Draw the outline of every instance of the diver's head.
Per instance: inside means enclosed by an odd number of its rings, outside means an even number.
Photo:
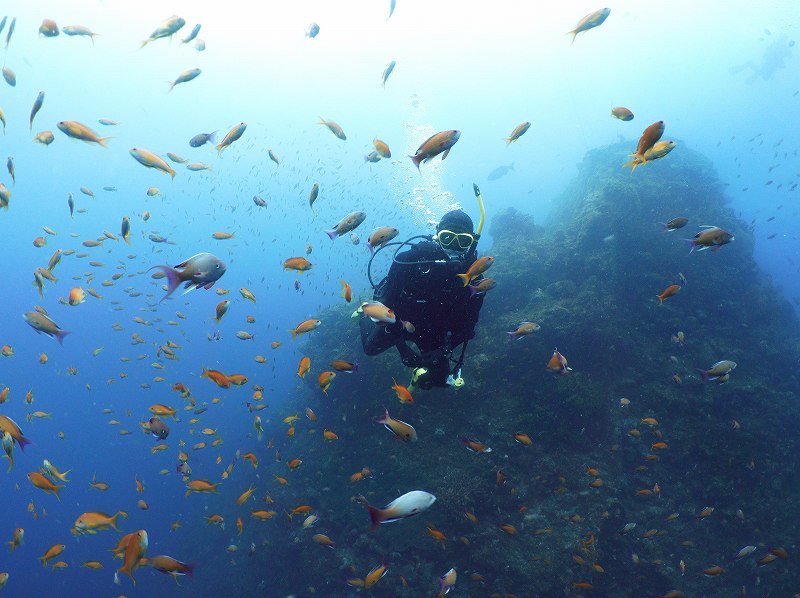
[[[462,210],[453,210],[446,213],[441,219],[437,227],[435,239],[450,259],[463,259],[476,246],[477,238],[473,231],[473,220]]]

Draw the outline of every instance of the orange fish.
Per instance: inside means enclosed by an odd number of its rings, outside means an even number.
[[[345,299],[346,302],[350,303],[352,300],[352,291],[350,285],[345,281],[340,279],[342,286],[341,296]]]
[[[44,567],[48,561],[53,559],[57,557],[62,554],[66,547],[64,544],[57,544],[50,547],[42,557],[39,557]]]
[[[301,358],[298,369],[297,374],[299,377],[304,378],[306,374],[310,371],[311,364],[311,360],[309,356],[305,356]]]
[[[326,535],[322,534],[316,534],[311,538],[314,542],[324,546],[327,546],[333,549],[335,546],[335,542],[330,538]]]
[[[174,577],[187,574],[192,575],[193,573],[194,565],[181,562],[171,557],[163,555],[159,555],[148,559],[148,564],[158,571],[170,575]]]
[[[396,393],[397,397],[401,403],[408,404],[413,404],[414,400],[408,388],[407,387],[397,383],[393,377],[393,386],[391,387]]]
[[[28,478],[35,487],[40,489],[47,493],[53,493],[58,499],[60,502],[59,490],[64,487],[64,485],[54,484],[48,479],[38,472],[31,472],[27,474]]]
[[[465,444],[466,448],[472,452],[479,453],[488,453],[493,450],[486,444],[473,439],[467,437],[463,437],[461,441]]]
[[[237,386],[241,386],[247,383],[248,379],[245,375],[241,374],[235,374],[230,376],[226,376],[229,383]]]
[[[463,285],[466,287],[471,281],[479,276],[491,267],[494,262],[494,258],[491,256],[485,256],[476,260],[468,269],[466,273],[462,274],[457,274],[458,277],[462,279]]]
[[[532,445],[532,439],[526,434],[517,432],[513,435],[514,439],[519,443],[525,445]]]
[[[566,358],[556,348],[546,367],[552,372],[561,374],[563,375],[573,370],[568,367],[568,363]]]
[[[293,257],[289,258],[283,262],[283,266],[285,270],[294,270],[299,272],[303,272],[308,270],[313,267],[312,263],[303,257]]]
[[[230,304],[230,300],[224,300],[219,302],[215,309],[216,315],[215,319],[218,324],[222,318],[228,310]]]
[[[295,329],[289,329],[292,334],[292,340],[294,340],[297,336],[308,333],[314,330],[321,324],[321,320],[315,320],[312,319],[301,322]]]
[[[690,248],[690,253],[699,247],[699,251],[710,248],[714,251],[718,251],[722,246],[729,243],[735,239],[734,235],[716,226],[704,226],[702,230],[695,235],[693,239],[684,239]]]
[[[629,155],[634,158],[630,163],[633,172],[637,166],[646,162],[645,153],[655,145],[664,133],[665,125],[664,121],[657,121],[646,128],[639,140],[636,152]]]
[[[358,371],[358,364],[353,363],[343,360],[338,359],[331,362],[330,367],[338,372],[353,373]]]
[[[116,580],[119,572],[123,572],[130,576],[135,586],[137,582],[133,576],[133,572],[139,565],[140,559],[145,555],[148,545],[148,536],[146,530],[139,530],[131,536],[125,549],[123,566],[118,569],[115,575]]]
[[[442,161],[446,158],[450,150],[460,138],[460,131],[456,130],[448,130],[434,134],[421,144],[413,156],[409,156],[416,167],[419,169],[421,163],[426,163],[436,156],[442,153]]]
[[[396,316],[394,310],[377,301],[364,303],[361,306],[362,313],[376,323],[393,324],[396,322]]]
[[[428,524],[427,529],[428,535],[441,544],[444,549],[444,543],[447,539],[444,533],[437,529],[429,525]]]
[[[249,499],[252,495],[254,491],[254,487],[252,485],[236,499],[236,505],[241,505]]]
[[[675,295],[680,291],[682,287],[676,284],[672,284],[667,287],[661,294],[656,296],[663,305],[664,300]]]
[[[230,383],[226,375],[219,371],[215,370],[209,370],[203,367],[203,373],[201,374],[201,378],[204,377],[208,378],[218,385],[218,387],[223,388],[230,388]]]
[[[611,115],[616,118],[623,121],[631,121],[634,117],[632,111],[625,107],[616,107],[611,109]]]
[[[86,298],[85,293],[81,287],[75,287],[70,290],[69,297],[68,301],[70,306],[76,306],[85,302]]]
[[[318,377],[318,384],[323,391],[327,396],[327,391],[332,381],[336,377],[336,373],[332,371],[325,371],[320,373]]]
[[[375,585],[388,571],[386,564],[382,564],[376,567],[371,570],[364,580],[364,587],[369,588]]]
[[[323,433],[325,440],[329,441],[338,440],[338,436],[337,434],[333,432],[328,430],[324,430]]]

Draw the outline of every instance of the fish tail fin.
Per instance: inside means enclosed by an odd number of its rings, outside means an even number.
[[[709,380],[709,374],[708,370],[699,369],[697,370],[700,374],[703,382],[705,382]]]
[[[150,40],[148,38],[147,40],[143,40],[139,49],[141,50],[143,48],[148,44]]]
[[[167,298],[177,289],[181,282],[180,272],[173,268],[163,265],[158,265],[151,268],[149,270],[156,268],[161,269],[166,276],[168,289],[166,295],[159,301],[162,301]]]
[[[337,233],[336,229],[333,229],[329,230],[325,230],[324,232],[328,235],[331,240],[335,240],[336,236],[337,238]]]
[[[354,363],[352,369],[351,368],[351,373],[355,373],[358,372],[359,366],[357,363]]]
[[[420,156],[416,155],[414,156],[409,156],[413,164],[417,167],[418,171],[420,171],[420,165],[421,161]]]
[[[478,293],[477,287],[474,285],[469,284],[467,286],[470,292],[470,298],[471,298],[477,293]]]
[[[118,512],[110,519],[110,523],[112,527],[115,531],[121,531],[117,526],[117,519],[120,515],[121,514],[125,514],[126,517],[128,515],[121,511],[119,512]]]
[[[378,528],[380,524],[385,518],[381,509],[372,506],[367,503],[364,504],[368,510],[370,518],[371,524],[371,530],[375,531],[374,530]]]
[[[470,276],[467,274],[457,274],[458,277],[462,279],[463,285],[465,287],[469,285],[470,280]]]
[[[661,295],[656,295],[660,302],[660,304],[663,304],[664,298],[663,299]]]
[[[175,82],[168,81],[169,88],[168,93],[170,93],[174,88],[176,84]]]
[[[573,45],[578,33],[576,30],[572,30],[574,31],[567,32],[566,35],[572,35],[571,46]]]
[[[20,449],[24,451],[25,446],[33,443],[28,439],[22,436],[21,436],[18,442]]]
[[[103,147],[106,148],[108,147],[105,142],[106,141],[112,138],[109,136],[107,137],[103,137],[98,139],[97,143]]]
[[[55,486],[54,484],[53,492],[56,496],[59,502],[60,502],[60,495],[59,493],[61,488],[65,487],[64,485],[60,485],[56,484]]]
[[[63,346],[63,341],[64,337],[71,333],[70,331],[60,330],[59,330],[55,332],[55,336],[59,343],[59,344]]]
[[[683,239],[688,245],[690,249],[690,254],[695,250],[696,246],[695,240],[693,239]]]
[[[295,340],[298,334],[297,329],[291,329],[288,331],[292,333],[292,340]]]
[[[510,137],[508,137],[504,138],[505,142],[506,140],[507,146],[511,144],[513,141],[514,140]]]

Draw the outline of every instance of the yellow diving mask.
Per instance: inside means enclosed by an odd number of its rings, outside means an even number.
[[[443,249],[449,249],[453,250],[457,247],[462,251],[467,251],[475,242],[475,238],[473,234],[469,233],[457,233],[444,229],[437,232],[436,236],[437,240]]]

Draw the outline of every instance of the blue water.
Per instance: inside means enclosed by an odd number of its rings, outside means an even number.
[[[564,33],[596,5],[584,2],[560,5],[401,1],[388,21],[389,2],[312,2],[239,7],[69,2],[5,3],[2,12],[17,16],[16,30],[2,58],[19,80],[13,88],[0,81],[0,103],[8,123],[0,146],[15,162],[16,185],[4,170],[0,179],[12,193],[10,209],[0,214],[4,316],[0,322],[0,343],[12,346],[15,356],[0,359],[0,382],[12,390],[0,413],[16,420],[34,444],[14,454],[14,469],[0,475],[4,500],[0,538],[10,541],[14,527],[25,528],[25,542],[16,552],[0,554],[0,570],[12,573],[2,596],[211,595],[204,589],[247,564],[248,535],[257,524],[242,511],[247,533],[236,536],[233,500],[253,482],[261,504],[272,476],[264,467],[274,458],[255,437],[247,403],[254,383],[264,386],[264,438],[284,439],[284,406],[316,383],[315,375],[302,382],[294,373],[303,351],[287,331],[341,301],[339,278],[353,286],[354,303],[368,296],[366,235],[380,225],[396,226],[402,238],[431,231],[439,215],[461,205],[478,221],[471,185],[481,186],[489,214],[514,206],[543,225],[586,151],[625,138],[633,149],[642,130],[654,120],[666,120],[665,139],[676,138],[711,159],[733,205],[746,223],[755,220],[756,260],[791,301],[800,296],[797,199],[797,140],[792,128],[798,117],[797,13],[791,1],[731,11],[728,3],[616,3],[606,23],[570,42]],[[115,587],[109,553],[119,536],[111,530],[75,540],[68,531],[81,512],[127,510],[123,531],[149,530],[149,555],[164,554],[198,565],[195,577],[180,586],[146,567]],[[173,265],[204,250],[216,254],[229,268],[216,287],[158,302],[164,291],[145,271],[157,264]],[[218,428],[223,445],[190,452],[193,477],[216,481],[237,452],[256,451],[262,463],[256,472],[241,460],[222,486],[223,496],[189,496],[176,473],[178,442],[198,443],[202,427]],[[175,163],[176,178],[140,166],[127,152],[134,146],[214,165],[209,172],[190,172]],[[153,439],[138,429],[154,402],[176,406],[182,422],[168,420],[170,449],[152,456]],[[453,127],[463,134],[444,163],[437,158],[417,172],[408,158],[429,135]],[[206,51],[165,39],[138,46],[173,11],[188,21],[176,38],[201,21]],[[32,487],[25,476],[45,459],[72,473],[60,501]],[[30,329],[19,316],[40,304],[69,335],[62,346]],[[187,141],[197,133],[218,130],[218,140],[240,120],[248,123],[244,136],[219,156],[211,145],[191,149]],[[36,31],[45,16],[62,25],[81,23],[101,34],[93,44],[86,38],[42,38]],[[89,257],[64,256],[41,300],[30,281],[56,248],[85,251]],[[347,236],[332,241],[322,232],[356,209],[368,212],[356,247]],[[68,138],[55,127],[60,120],[79,120],[109,139],[107,149]],[[203,367],[248,375],[249,385],[222,391],[200,376]],[[192,427],[182,399],[169,386],[185,383],[201,405],[219,397]],[[55,543],[66,543],[67,571],[43,570],[36,559]],[[118,231],[123,215],[132,221],[131,245],[110,240],[88,250],[80,242]],[[104,296],[73,308],[59,303],[72,286],[92,287]],[[300,275],[282,270],[283,259],[304,255],[309,243],[313,270]],[[394,157],[375,164],[363,162],[376,136],[388,142]],[[200,77],[167,93],[169,81],[193,66],[203,69]],[[177,361],[157,360],[157,347],[170,339],[179,345]],[[502,141],[518,123],[529,120],[532,128],[510,148]],[[317,122],[319,116],[339,122],[348,137],[343,143]],[[608,115],[617,104],[632,108],[634,121],[619,122]],[[232,300],[229,312],[218,326],[211,318],[220,299]],[[45,102],[29,132],[30,106],[43,89]],[[202,517],[224,511],[227,528],[207,527]],[[30,141],[43,129],[56,135],[49,148]],[[112,487],[105,493],[87,488],[93,473]],[[398,62],[384,89],[379,77],[390,59]],[[495,181],[486,180],[495,168],[514,163],[514,169]],[[312,19],[322,28],[315,40],[302,35]],[[82,569],[82,560],[102,559],[104,571]],[[312,214],[307,195],[316,181],[321,189]],[[52,417],[26,423],[27,412],[52,412]],[[236,232],[234,240],[214,241],[214,231]],[[240,286],[256,294],[256,305],[240,297]],[[85,213],[68,213],[68,193]],[[150,232],[166,236],[170,244],[152,243]],[[124,274],[113,286],[100,286],[116,272]],[[236,339],[239,329],[255,334],[253,341]],[[358,359],[362,350],[354,345],[343,358]],[[379,274],[389,264],[385,255],[375,261]],[[279,167],[267,158],[268,148],[282,159]],[[256,193],[268,202],[264,209],[252,204]],[[31,244],[40,234],[48,240],[42,249]],[[145,493],[136,493],[134,476],[145,483]],[[487,252],[493,239],[485,233],[481,246]],[[140,497],[150,505],[145,512],[135,506]],[[104,128],[101,117],[121,123]],[[145,195],[155,185],[163,196]],[[146,342],[130,344],[135,332]],[[328,592],[348,592],[341,583]],[[27,511],[32,500],[39,519]],[[219,330],[221,341],[206,340]]]

